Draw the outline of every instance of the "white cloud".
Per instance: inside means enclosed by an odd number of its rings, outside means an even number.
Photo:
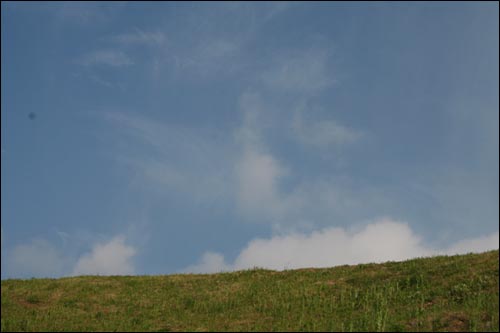
[[[9,276],[22,277],[54,277],[61,274],[64,264],[64,258],[50,243],[42,239],[34,239],[31,243],[19,245],[6,252],[6,270]]]
[[[456,254],[461,254],[471,252],[481,252],[493,249],[499,249],[499,231],[488,236],[485,236],[472,239],[468,239],[460,241],[448,248],[445,252],[446,253],[451,255]]]
[[[434,249],[424,246],[421,240],[411,229],[407,224],[385,218],[376,221],[357,231],[348,231],[342,228],[328,228],[308,234],[296,233],[280,236],[275,236],[269,239],[254,239],[241,251],[233,264],[226,263],[222,254],[210,253],[203,257],[200,264],[188,267],[187,271],[212,272],[244,269],[259,267],[278,270],[311,267],[331,267],[340,265],[404,260],[412,258],[442,254],[477,252],[498,248],[498,232],[490,236],[473,239],[465,240],[443,249]]]
[[[117,236],[108,242],[103,244],[95,244],[90,253],[81,256],[77,262],[73,271],[72,275],[129,275],[134,274],[135,270],[131,259],[136,253],[136,249],[133,247],[125,244],[125,238],[122,236]]]
[[[395,222],[389,219],[384,219],[368,225],[363,229],[357,232],[350,232],[340,228],[329,228],[309,234],[295,234],[274,237],[270,239],[261,239],[253,240],[240,254],[233,265],[237,270],[256,266],[275,269],[310,267],[326,267],[367,262],[378,262],[392,260],[399,260],[429,254],[420,244],[420,240],[412,232],[407,224]]]
[[[231,266],[227,265],[222,255],[217,253],[210,252],[206,252],[197,264],[190,266],[184,269],[183,272],[188,273],[217,273],[231,270]]]
[[[134,62],[122,51],[110,50],[98,50],[86,54],[80,57],[76,62],[84,66],[106,66],[117,67],[128,66],[133,65]]]
[[[23,278],[37,278],[95,274],[102,275],[115,275],[134,274],[135,270],[131,259],[136,253],[136,248],[126,245],[124,236],[118,236],[104,243],[98,243],[94,245],[90,252],[77,257],[75,252],[84,244],[88,244],[89,238],[95,236],[83,234],[73,238],[69,233],[56,230],[56,234],[61,238],[63,245],[62,249],[42,238],[37,238],[28,243],[5,249],[2,245],[2,277]]]

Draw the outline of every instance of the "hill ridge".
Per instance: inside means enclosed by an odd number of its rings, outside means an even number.
[[[54,279],[6,280],[1,281],[1,331],[230,331],[499,331],[499,251],[495,250],[477,254],[418,258],[405,261],[376,264],[347,265],[328,268],[310,268],[280,271],[257,269],[211,274],[185,274],[146,276],[83,276]]]

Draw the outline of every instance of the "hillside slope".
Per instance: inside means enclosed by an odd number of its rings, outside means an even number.
[[[53,279],[5,280],[1,282],[1,331],[254,331],[495,331],[499,331],[499,252],[496,250],[480,254],[416,259],[403,262],[346,266],[324,269],[305,269],[280,272],[257,269],[245,271],[207,275],[138,276],[129,277],[97,277],[93,276]]]

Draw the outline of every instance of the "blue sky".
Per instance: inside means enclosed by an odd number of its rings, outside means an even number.
[[[428,3],[297,3],[174,3],[145,2],[89,3],[42,3],[2,2],[1,178],[2,278],[52,277],[85,274],[167,274],[181,272],[209,272],[260,267],[276,269],[398,260],[426,255],[481,251],[498,247],[499,195],[499,8],[496,2]]]

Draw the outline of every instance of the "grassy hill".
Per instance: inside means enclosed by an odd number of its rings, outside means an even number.
[[[303,269],[280,272],[258,269],[209,275],[184,275],[117,277],[97,277],[93,276],[52,279],[8,280],[1,281],[1,331],[470,331],[499,331],[499,252],[496,250],[480,254],[416,259],[403,262],[346,266],[324,269]]]

